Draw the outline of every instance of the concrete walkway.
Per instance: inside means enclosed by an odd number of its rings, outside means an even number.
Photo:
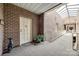
[[[24,45],[20,47],[14,48],[11,52],[11,53],[4,54],[4,56],[74,56],[78,55],[78,54],[76,51],[72,50],[72,35],[70,33],[66,33],[66,34],[56,40],[57,41],[51,42],[51,43],[46,41],[41,43],[41,44],[35,46],[33,45],[28,46]]]

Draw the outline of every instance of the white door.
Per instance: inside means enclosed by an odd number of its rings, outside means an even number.
[[[0,55],[2,55],[2,50],[3,38],[3,25],[0,25]]]
[[[20,17],[20,45],[22,45],[23,44],[31,41],[31,37],[32,33],[31,34],[32,30],[31,32],[32,29],[31,27],[32,25],[32,21],[29,20],[32,20],[24,17]]]
[[[28,19],[28,41],[29,43],[32,39],[32,20],[30,19]]]
[[[29,42],[28,39],[28,30],[29,32],[28,27],[28,19],[24,18],[24,39],[25,37],[24,41],[25,43]]]
[[[20,45],[24,43],[24,18],[20,17]]]

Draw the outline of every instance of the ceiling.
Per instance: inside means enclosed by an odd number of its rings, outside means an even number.
[[[58,5],[60,3],[12,3],[15,5],[23,8],[36,14],[40,14],[54,7]]]
[[[25,9],[39,15],[40,14],[45,12],[55,7],[56,6],[57,6],[61,3],[12,3],[15,5]],[[56,9],[58,10],[56,11],[60,16],[64,18],[65,17],[73,16],[77,16],[79,11],[79,4],[65,4],[63,5]]]

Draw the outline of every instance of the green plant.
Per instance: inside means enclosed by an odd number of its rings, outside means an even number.
[[[44,35],[37,35],[34,40],[35,40],[36,43],[39,43],[44,41]]]

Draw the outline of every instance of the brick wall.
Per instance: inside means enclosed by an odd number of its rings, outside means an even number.
[[[44,34],[44,14],[40,14],[39,17],[38,26],[39,24],[38,29],[38,34]]]
[[[20,37],[19,24],[20,26],[19,22],[19,18],[20,16],[27,17],[32,19],[32,35],[33,37],[37,35],[38,31],[38,19],[39,19],[38,15],[34,14],[33,13],[21,8],[11,4],[4,4],[4,25],[5,23],[4,28],[4,38],[3,47],[4,49],[7,48],[8,38],[11,36],[13,38],[14,46],[16,46],[20,45]]]

